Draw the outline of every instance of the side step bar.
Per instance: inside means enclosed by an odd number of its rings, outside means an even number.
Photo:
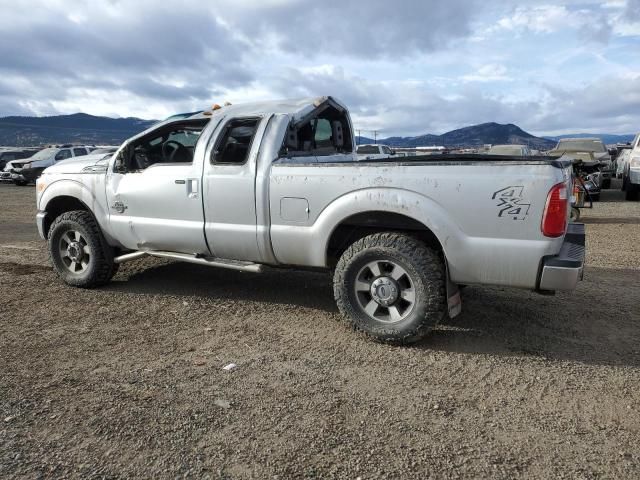
[[[208,257],[173,252],[161,251],[138,251],[126,254],[114,258],[114,263],[119,264],[138,259],[148,255],[161,258],[165,258],[202,265],[256,273],[263,272],[264,265],[254,263]]]

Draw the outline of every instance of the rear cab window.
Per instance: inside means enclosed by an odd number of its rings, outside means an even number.
[[[329,156],[351,153],[353,151],[351,133],[351,129],[346,112],[331,104],[324,104],[308,117],[301,120],[297,123],[291,122],[285,138],[280,157]]]

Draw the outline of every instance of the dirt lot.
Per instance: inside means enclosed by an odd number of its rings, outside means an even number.
[[[254,275],[150,259],[124,265],[110,286],[89,292],[62,286],[50,269],[44,245],[34,231],[34,187],[0,186],[0,198],[0,478],[120,477],[167,478],[385,478],[640,478],[640,203],[623,202],[619,191],[607,191],[593,212],[585,213],[588,236],[588,265],[584,281],[574,293],[547,297],[512,289],[468,287],[464,292],[464,313],[456,319],[446,321],[426,342],[408,349],[375,344],[340,323],[326,275],[283,272]],[[231,372],[221,369],[232,361],[239,366]]]

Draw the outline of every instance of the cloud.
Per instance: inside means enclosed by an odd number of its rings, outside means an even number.
[[[104,115],[161,118],[180,111],[191,111],[225,100],[237,102],[286,97],[336,95],[350,106],[357,126],[393,134],[440,133],[448,129],[488,121],[516,124],[541,132],[577,127],[614,131],[638,129],[640,113],[631,88],[638,86],[631,55],[640,43],[640,0],[621,1],[567,0],[546,4],[530,0],[485,2],[474,0],[423,1],[287,0],[183,0],[180,5],[143,0],[100,0],[70,3],[62,0],[16,0],[4,6],[0,27],[0,115],[72,113],[78,111]]]
[[[229,24],[241,30],[247,38],[254,38],[256,43],[265,43],[286,52],[313,57],[332,55],[346,57],[371,58],[402,58],[417,53],[426,53],[448,45],[454,40],[471,34],[471,23],[483,3],[478,0],[449,0],[445,2],[434,0],[417,1],[411,0],[369,0],[365,2],[354,0],[325,0],[321,2],[311,2],[302,0],[255,2],[225,0],[221,15]],[[246,8],[251,3],[251,10]]]

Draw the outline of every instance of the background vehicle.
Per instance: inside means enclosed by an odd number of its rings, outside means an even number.
[[[23,186],[36,180],[46,168],[58,162],[76,157],[88,155],[88,147],[69,145],[65,145],[58,147],[52,147],[44,149],[24,161],[13,162],[11,173],[11,178],[16,185]]]
[[[513,144],[513,145],[507,144],[509,145],[494,145],[488,150],[487,154],[492,155],[503,155],[521,157],[527,157],[532,155],[530,150],[528,146],[524,145]]]
[[[91,148],[89,154],[93,155],[100,154],[111,154],[115,153],[118,149],[120,147],[114,146],[102,146],[95,148]]]
[[[68,285],[89,288],[109,282],[118,264],[147,255],[257,273],[269,266],[334,270],[333,291],[339,310],[350,323],[378,340],[400,343],[415,342],[431,330],[447,312],[454,317],[462,308],[457,284],[505,285],[545,292],[573,289],[581,277],[584,257],[584,225],[568,223],[572,164],[567,160],[478,155],[448,155],[358,160],[347,107],[331,97],[237,105],[161,123],[125,142],[108,163],[82,159],[49,167],[37,181],[37,222],[40,235],[47,239],[55,270]]]
[[[626,192],[626,200],[637,200],[640,192],[640,134],[638,134],[633,141],[631,151],[628,156],[628,162],[625,163],[622,176],[623,180],[622,190]]]
[[[582,160],[585,165],[593,164],[600,171],[600,180],[599,187],[605,189],[610,188],[611,180],[613,173],[613,163],[608,150],[602,141],[597,138],[568,138],[560,140],[555,148],[548,152],[548,156],[559,157],[566,155],[572,158]]]
[[[375,159],[388,158],[396,154],[391,148],[386,145],[370,144],[364,144],[357,147],[357,155],[359,160],[370,160]]]
[[[30,157],[37,152],[37,149],[6,148],[4,149],[0,149],[0,170],[4,170],[6,166],[7,162],[15,160],[25,159]]]
[[[617,148],[617,155],[615,159],[614,163],[616,170],[616,178],[622,179],[627,164],[630,158],[631,150],[633,149],[633,145],[638,141],[638,135],[633,142],[626,145],[619,145]]]

